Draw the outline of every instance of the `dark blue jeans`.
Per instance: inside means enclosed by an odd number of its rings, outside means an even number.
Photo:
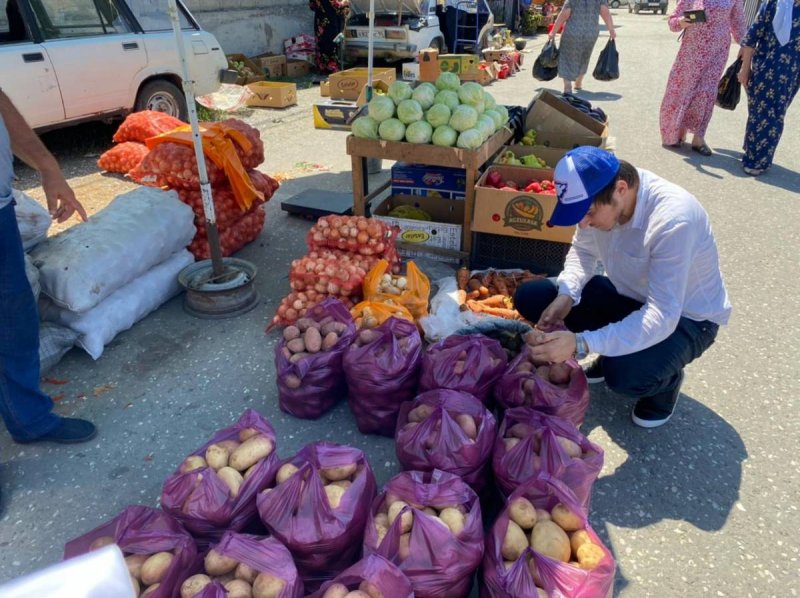
[[[13,204],[0,209],[0,413],[11,436],[17,440],[30,440],[53,430],[59,423],[60,418],[52,413],[53,402],[40,390],[39,333],[39,320],[34,296],[25,272],[23,248]]]
[[[681,374],[685,366],[698,357],[713,344],[719,328],[717,324],[709,321],[698,322],[681,316],[674,332],[664,340],[644,350],[623,356],[603,357],[603,368],[606,384],[618,394],[640,398],[674,390],[680,384]],[[574,332],[598,329],[623,319],[628,315],[642,307],[642,303],[618,293],[611,281],[606,276],[594,276],[583,289],[580,303],[571,310],[565,321],[567,328]],[[537,322],[542,312],[557,296],[557,289],[548,279],[526,283],[519,288],[514,299],[515,307],[528,321]]]

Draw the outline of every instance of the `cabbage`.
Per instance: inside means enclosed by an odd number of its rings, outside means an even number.
[[[378,95],[371,100],[368,105],[368,115],[379,123],[393,116],[394,115],[395,105],[393,100],[389,97],[385,95]]]
[[[490,92],[484,91],[484,101],[486,110],[494,109],[496,105],[496,101]]]
[[[477,102],[464,102],[463,105],[467,105],[473,107],[479,115],[483,113],[485,110],[485,101],[481,100]]]
[[[401,121],[395,118],[390,118],[381,122],[378,129],[381,140],[382,139],[390,141],[402,141],[405,136],[406,127]]]
[[[501,116],[502,124],[506,124],[509,120],[508,111],[504,105],[497,104],[494,110],[498,112]]]
[[[495,128],[494,124],[494,120],[489,116],[481,115],[478,119],[476,126],[477,129],[481,131],[484,136],[484,139],[487,139],[494,134]]]
[[[424,111],[433,106],[436,90],[432,85],[428,84],[429,85],[422,85],[413,90],[412,99],[417,101]]]
[[[448,125],[442,125],[435,129],[432,136],[432,143],[435,145],[449,147],[454,146],[458,137],[458,132]]]
[[[378,122],[370,116],[364,116],[356,118],[352,125],[352,132],[356,137],[374,139],[378,139]]]
[[[502,117],[499,112],[493,109],[487,109],[482,116],[488,116],[493,119],[496,131],[501,128],[503,124]]]
[[[483,142],[482,136],[480,131],[474,128],[470,128],[460,133],[458,137],[456,145],[460,148],[473,150],[479,148]]]
[[[406,134],[405,136],[406,140],[412,143],[425,144],[429,143],[431,140],[433,129],[429,123],[423,120],[424,121],[418,121],[411,124],[406,128]]]
[[[436,127],[448,124],[451,116],[451,110],[446,104],[435,104],[430,107],[425,116],[427,121],[431,126]]]
[[[460,105],[453,110],[449,125],[457,131],[461,132],[474,127],[477,122],[478,114],[474,108],[466,105]]]
[[[440,90],[447,90],[458,91],[461,85],[459,76],[456,73],[444,72],[439,75],[435,82],[436,88]]]
[[[466,82],[461,85],[458,90],[459,100],[464,104],[469,104],[473,105],[484,101],[484,91],[482,86],[475,82]]]
[[[424,88],[428,89],[435,95],[438,91],[438,90],[434,84],[429,82],[421,82],[423,83],[419,83],[415,89],[415,91],[420,90],[418,89]]]
[[[407,99],[400,102],[397,106],[397,118],[402,122],[407,125],[413,122],[420,121],[425,117],[421,105],[415,100],[411,99]]]
[[[457,92],[452,90],[442,90],[437,93],[434,99],[434,104],[443,104],[448,106],[452,112],[460,103]]]
[[[389,96],[394,102],[397,105],[404,100],[410,99],[412,95],[412,88],[407,82],[401,81],[395,81],[389,86],[388,93]]]

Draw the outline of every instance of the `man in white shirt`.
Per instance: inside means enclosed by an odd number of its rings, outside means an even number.
[[[637,169],[608,152],[594,147],[581,147],[568,152],[557,164],[554,175],[558,201],[548,226],[579,226],[556,286],[549,280],[530,282],[520,288],[515,297],[515,308],[544,332],[528,336],[534,356],[552,362],[561,362],[573,356],[581,358],[593,351],[601,356],[586,373],[592,383],[604,380],[614,392],[638,398],[631,416],[635,424],[649,429],[666,423],[674,411],[683,378],[683,369],[713,343],[720,325],[726,324],[732,311],[720,272],[718,253],[707,213],[692,194],[646,170]],[[598,260],[603,264],[606,276],[596,275]],[[567,331],[553,329],[563,324]]]

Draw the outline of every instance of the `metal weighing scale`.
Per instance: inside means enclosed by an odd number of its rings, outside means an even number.
[[[307,189],[281,202],[281,209],[290,214],[310,219],[317,219],[322,216],[331,214],[340,215],[352,215],[353,197],[351,192],[337,192],[318,189]]]

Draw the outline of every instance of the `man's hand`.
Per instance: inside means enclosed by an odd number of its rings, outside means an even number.
[[[571,310],[573,303],[572,298],[567,295],[560,294],[556,298],[542,313],[537,323],[537,327],[545,331],[549,331],[558,326],[563,324],[564,320]]]
[[[576,337],[575,333],[568,331],[558,331],[549,333],[541,333],[532,337],[533,343],[529,343],[531,356],[535,359],[555,363],[561,363],[573,357],[576,350]]]
[[[678,21],[679,27],[683,30],[684,30],[693,26],[695,25],[685,17],[681,16]]]
[[[88,218],[86,212],[69,185],[60,170],[53,170],[51,171],[42,171],[42,186],[45,193],[49,212],[52,217],[59,223],[63,223],[67,220],[77,211],[84,223]]]

